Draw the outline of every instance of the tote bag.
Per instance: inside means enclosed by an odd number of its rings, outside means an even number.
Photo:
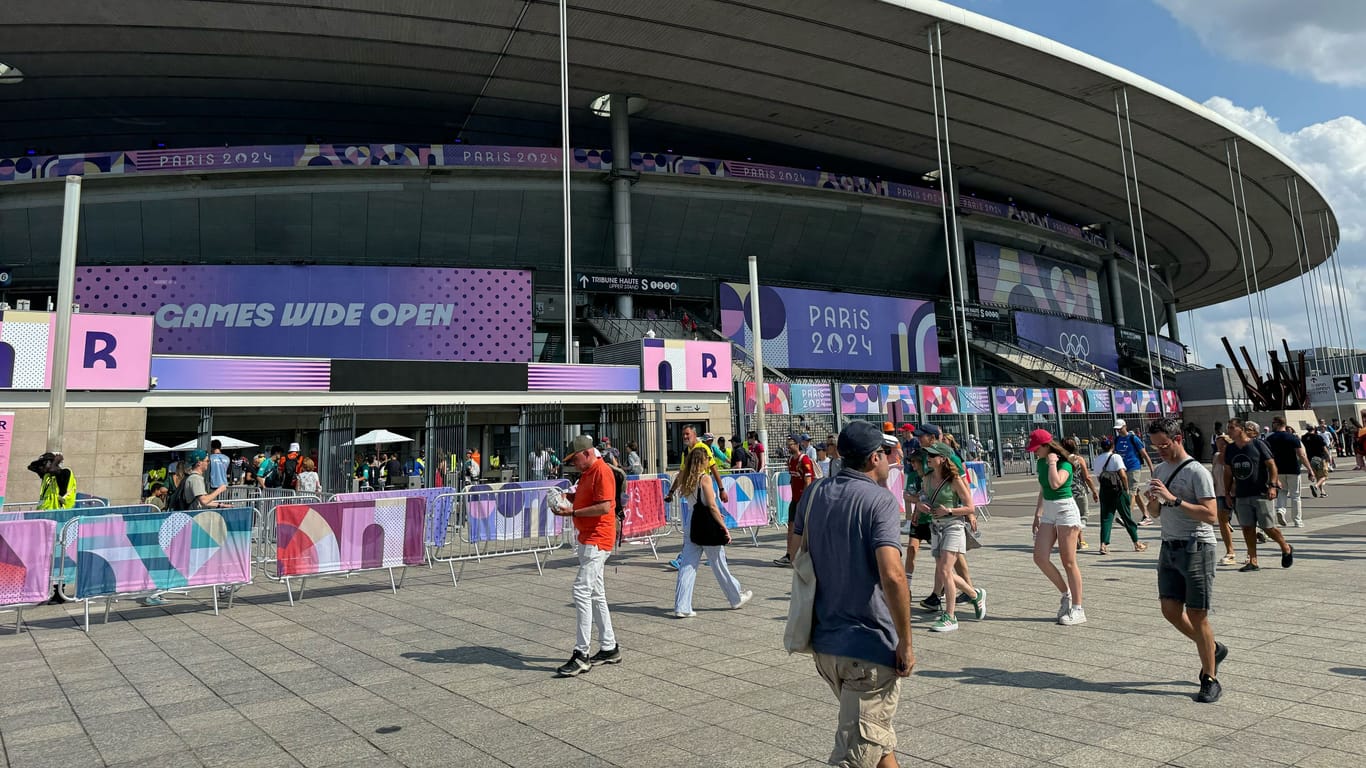
[[[816,479],[806,490],[802,500],[803,536],[798,549],[792,560],[793,574],[789,609],[784,636],[784,647],[790,653],[813,654],[810,643],[814,620],[814,604],[817,582],[814,566],[807,548],[807,539],[809,532],[809,514],[814,490],[825,481]]]

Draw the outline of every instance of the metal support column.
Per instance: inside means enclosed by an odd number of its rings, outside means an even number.
[[[1169,338],[1179,343],[1181,339],[1178,323],[1178,313],[1176,303],[1173,301],[1165,303],[1165,312],[1167,321],[1168,333]]]
[[[561,172],[563,215],[563,236],[564,342],[566,363],[576,362],[573,316],[574,312],[571,210],[571,192],[570,175],[571,159],[569,114],[567,0],[559,0],[559,41],[561,132]]]
[[[958,322],[960,307],[958,303],[955,274],[954,245],[957,239],[957,228],[954,219],[957,200],[953,196],[953,185],[945,180],[949,178],[946,171],[951,165],[951,158],[946,165],[945,159],[946,137],[946,122],[941,120],[941,79],[940,58],[937,53],[941,36],[938,24],[927,32],[931,67],[931,84],[936,136],[936,144],[945,248],[946,266],[950,303],[950,320],[959,384],[966,382],[963,350],[967,341],[961,338]]]
[[[609,107],[612,148],[611,184],[613,211],[615,265],[618,272],[630,274],[633,270],[632,235],[632,221],[630,191],[635,176],[631,161],[629,134],[629,95],[613,93],[609,99]],[[624,318],[631,318],[633,314],[633,298],[629,293],[617,297],[617,313]]]
[[[209,451],[212,439],[213,425],[213,409],[209,407],[204,407],[199,409],[199,417],[196,447],[200,450]]]
[[[56,307],[56,324],[51,371],[51,383],[49,390],[47,451],[58,455],[63,452],[64,420],[66,405],[68,361],[70,352],[70,331],[79,227],[79,212],[83,177],[72,175],[66,177],[59,259],[58,289]]]

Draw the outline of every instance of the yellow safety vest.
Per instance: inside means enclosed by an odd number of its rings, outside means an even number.
[[[75,507],[77,492],[77,486],[75,474],[71,473],[69,480],[66,495],[60,495],[57,479],[55,475],[44,475],[41,480],[39,509],[49,510],[54,509],[70,509]]]

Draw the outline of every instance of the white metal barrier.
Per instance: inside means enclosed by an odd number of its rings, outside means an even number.
[[[430,561],[448,564],[454,586],[458,585],[457,562],[462,566],[467,562],[511,555],[532,555],[539,573],[543,573],[541,556],[572,543],[574,528],[570,518],[555,516],[546,508],[546,495],[549,487],[452,492],[439,495],[428,503],[427,540]],[[554,487],[564,490],[569,484],[562,482]]]

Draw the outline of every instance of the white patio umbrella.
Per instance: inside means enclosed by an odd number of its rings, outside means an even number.
[[[223,449],[227,450],[254,447],[258,444],[227,436],[214,435],[211,439],[220,441]],[[198,439],[196,438],[172,447],[168,450],[177,451],[191,450],[197,447]]]
[[[383,429],[377,429],[363,434],[357,437],[352,441],[343,445],[373,445],[406,442],[412,442],[414,439]]]
[[[144,453],[153,452],[168,452],[172,450],[171,448],[156,442],[144,439]]]

